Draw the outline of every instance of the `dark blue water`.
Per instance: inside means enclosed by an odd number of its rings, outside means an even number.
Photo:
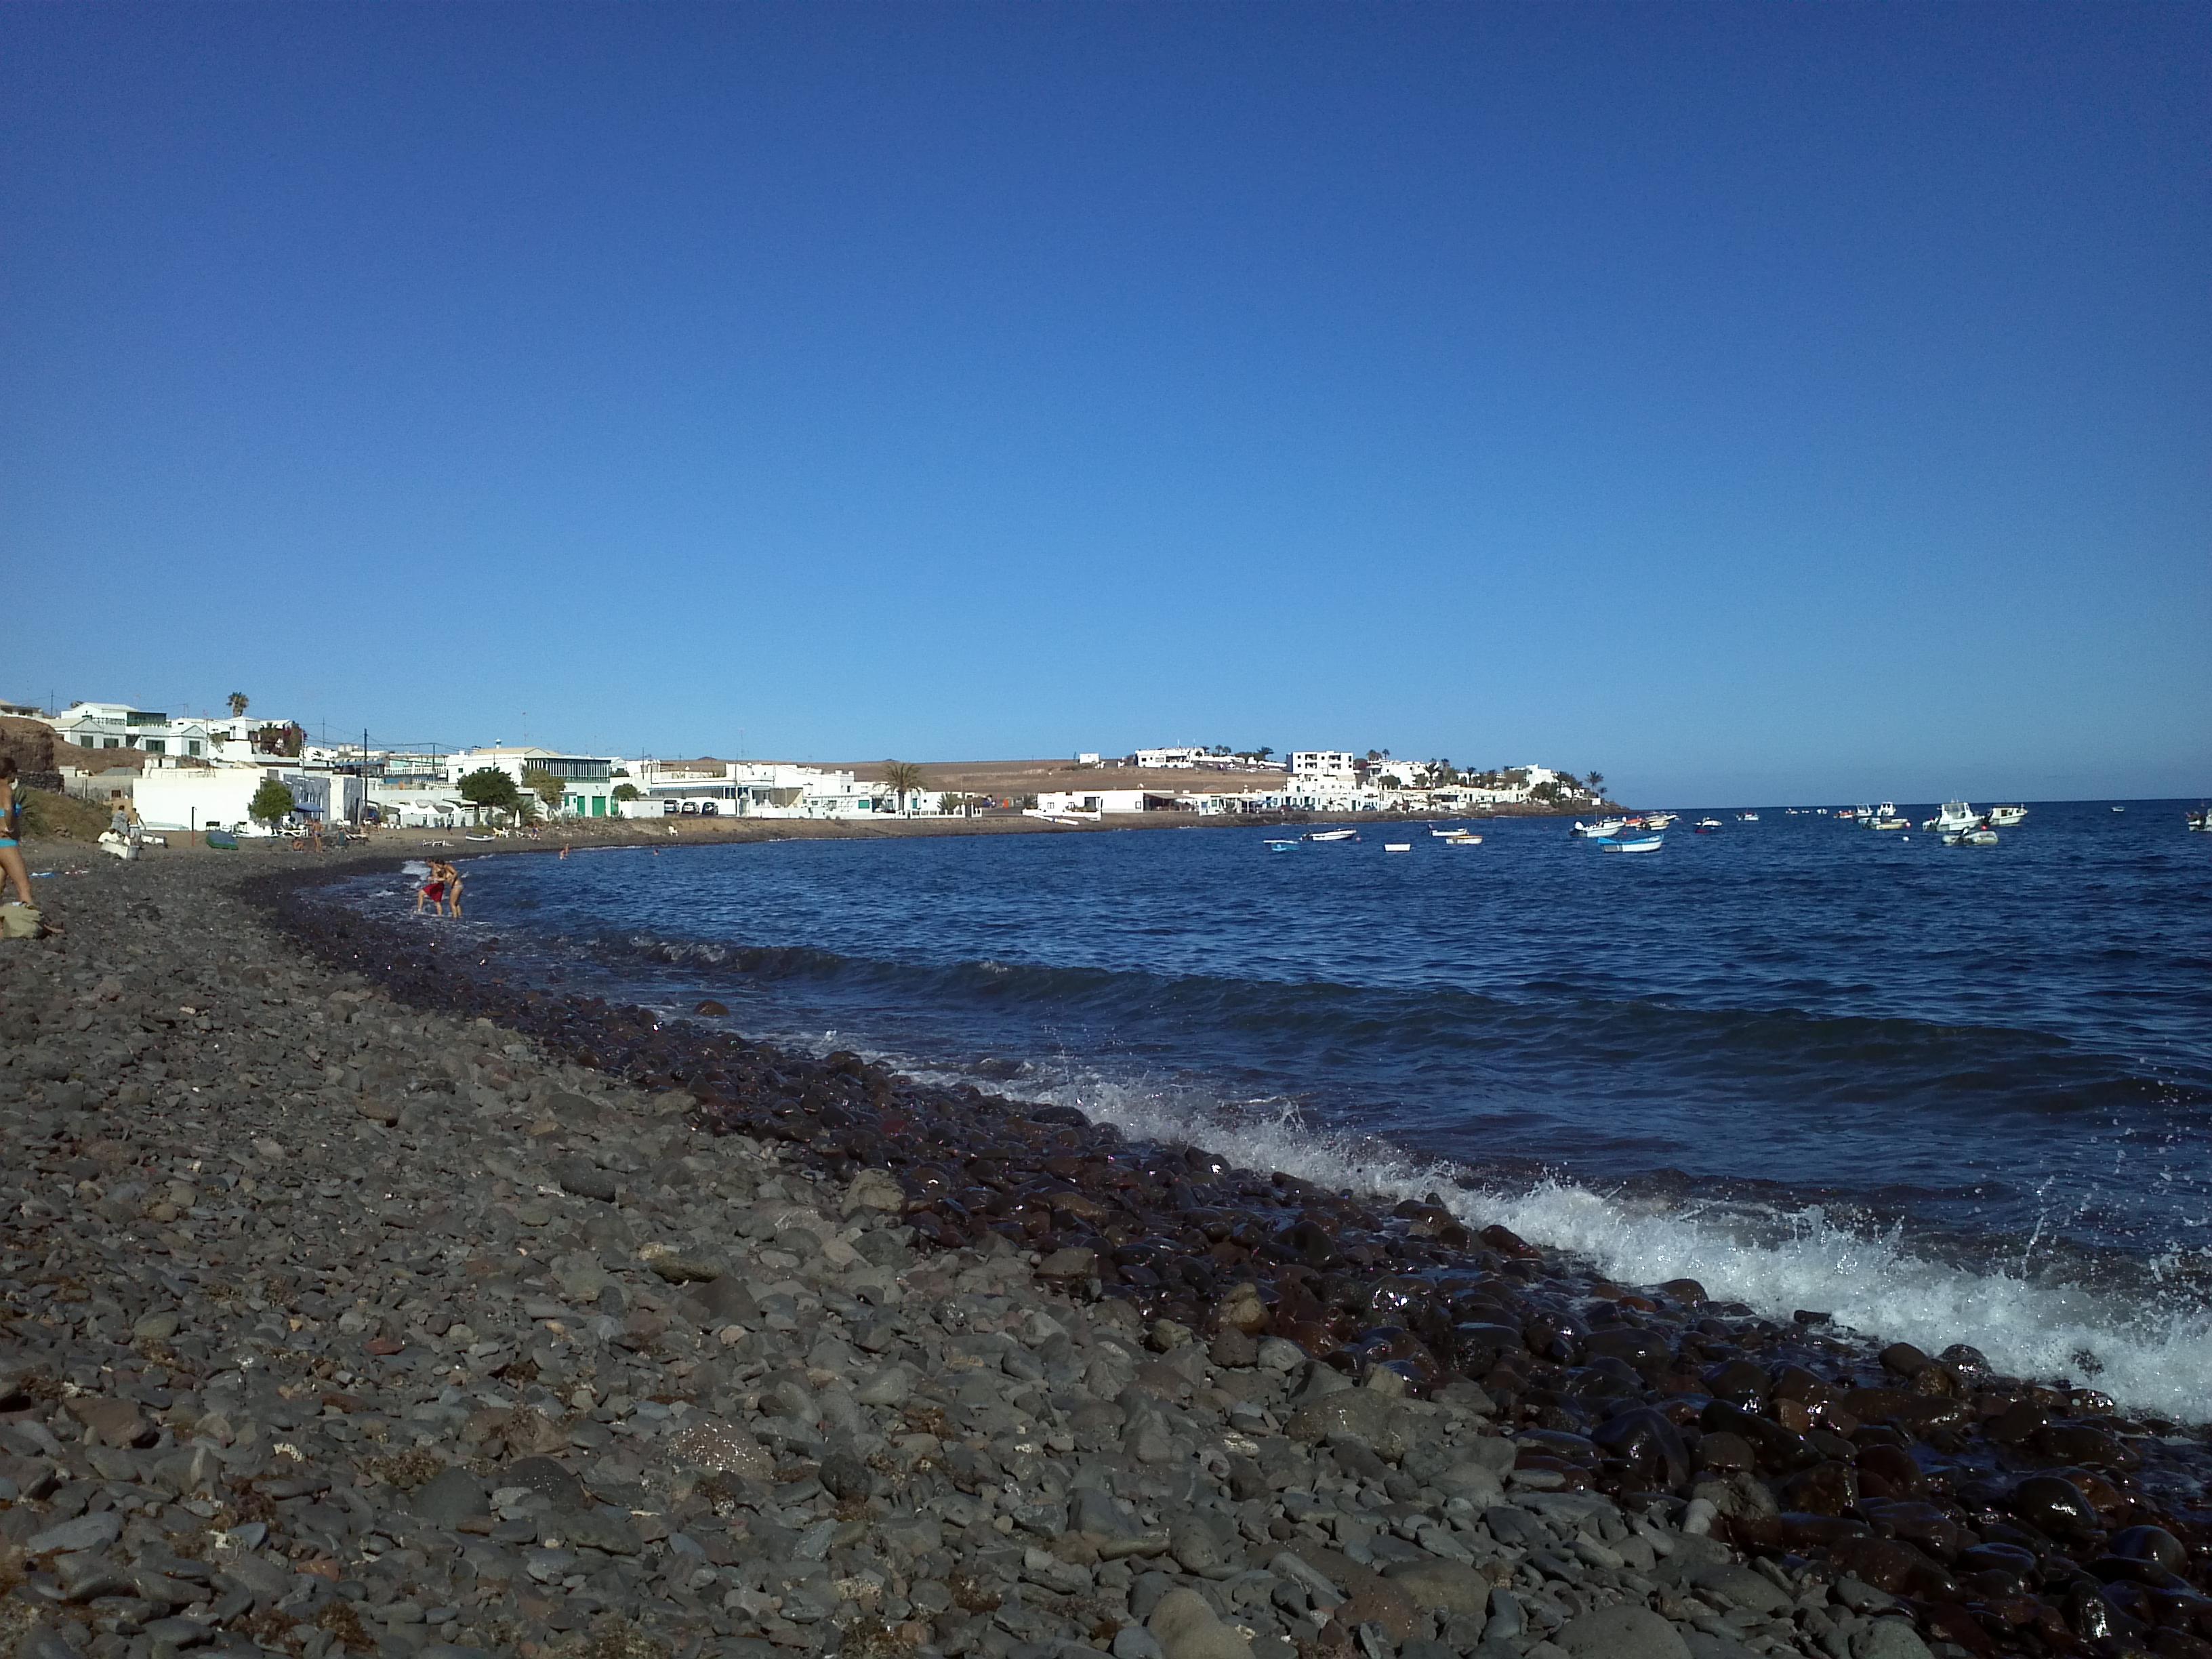
[[[1607,855],[1540,819],[1484,823],[1481,848],[1448,848],[1416,824],[1276,855],[1247,829],[759,845],[485,861],[471,885],[477,924],[556,941],[569,976],[674,1008],[714,995],[748,1033],[891,1054],[910,1067],[964,1074],[1340,1182],[1425,1187],[1455,1178],[1468,1208],[1646,1281],[1687,1272],[1778,1311],[1819,1305],[1882,1334],[1973,1340],[2021,1370],[2084,1372],[2148,1407],[2212,1417],[2212,837],[2185,833],[2182,803],[2040,805],[1995,848],[1969,849],[1774,809],[1706,836],[1679,825],[1654,857]]]

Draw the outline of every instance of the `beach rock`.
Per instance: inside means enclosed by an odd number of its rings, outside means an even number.
[[[613,1174],[581,1159],[564,1158],[556,1162],[551,1168],[552,1177],[562,1191],[572,1195],[601,1202],[612,1203],[617,1197],[617,1182]]]
[[[1886,1618],[1871,1620],[1853,1635],[1850,1641],[1850,1659],[1931,1659],[1930,1650],[1908,1620]]]
[[[1690,1659],[1690,1651],[1680,1633],[1666,1619],[1645,1607],[1628,1602],[1595,1609],[1567,1621],[1550,1640],[1571,1659]]]
[[[448,1467],[412,1492],[409,1504],[415,1514],[434,1525],[451,1527],[467,1518],[488,1513],[487,1492],[482,1481],[465,1467]]]
[[[24,1554],[34,1557],[52,1553],[105,1549],[117,1540],[122,1531],[122,1517],[111,1510],[85,1515],[30,1534],[22,1545]]]
[[[1145,1629],[1156,1640],[1165,1659],[1253,1659],[1250,1640],[1221,1621],[1210,1606],[1193,1590],[1175,1588],[1160,1599],[1146,1620]]]
[[[767,1449],[748,1431],[724,1419],[712,1417],[695,1419],[673,1436],[668,1443],[670,1454],[679,1462],[714,1472],[732,1474],[746,1479],[765,1480],[772,1476],[775,1462]]]
[[[1447,1560],[1431,1559],[1395,1565],[1386,1571],[1389,1582],[1409,1595],[1419,1607],[1448,1615],[1480,1615],[1486,1613],[1492,1587],[1488,1577],[1467,1565]]]

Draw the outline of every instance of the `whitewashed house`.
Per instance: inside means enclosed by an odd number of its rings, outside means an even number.
[[[602,818],[622,816],[613,799],[612,771],[617,763],[615,757],[568,754],[534,746],[488,748],[459,750],[445,758],[447,780],[455,787],[470,773],[489,768],[507,773],[520,788],[526,790],[526,773],[545,771],[562,782],[564,790],[558,804],[550,809],[556,816],[577,818]]]

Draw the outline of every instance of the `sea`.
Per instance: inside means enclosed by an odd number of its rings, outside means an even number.
[[[815,1052],[851,1048],[921,1076],[1079,1108],[1139,1136],[1197,1142],[1244,1164],[1387,1195],[1440,1194],[1458,1211],[1638,1284],[1686,1276],[1778,1318],[1814,1310],[1871,1340],[1976,1346],[2002,1371],[2090,1383],[2133,1411],[2192,1424],[2212,1418],[2212,836],[2185,831],[2184,802],[2040,802],[1993,848],[1946,848],[1933,833],[1873,831],[1822,811],[1692,809],[1651,855],[1607,854],[1553,818],[1480,821],[1479,846],[1449,845],[1425,823],[1364,823],[1357,841],[1270,848],[1286,832],[1231,825],[1087,833],[765,842],[481,860],[470,872],[470,928],[498,933],[512,970],[683,1015],[713,998],[735,1030]]]

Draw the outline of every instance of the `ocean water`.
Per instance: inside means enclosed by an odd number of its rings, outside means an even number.
[[[1685,819],[1653,857],[1604,855],[1553,819],[1485,823],[1480,848],[1447,848],[1421,824],[1365,827],[1361,841],[1271,854],[1259,830],[777,843],[483,860],[472,874],[471,923],[541,957],[562,985],[680,1011],[713,996],[747,1035],[884,1055],[916,1073],[958,1077],[1341,1186],[1425,1193],[1636,1282],[1686,1275],[1776,1316],[1815,1308],[1873,1337],[1978,1346],[2003,1370],[2093,1382],[2138,1411],[2212,1421],[2212,838],[2185,833],[2182,803],[2040,804],[1994,848],[1970,849],[1776,809],[1699,836]]]

